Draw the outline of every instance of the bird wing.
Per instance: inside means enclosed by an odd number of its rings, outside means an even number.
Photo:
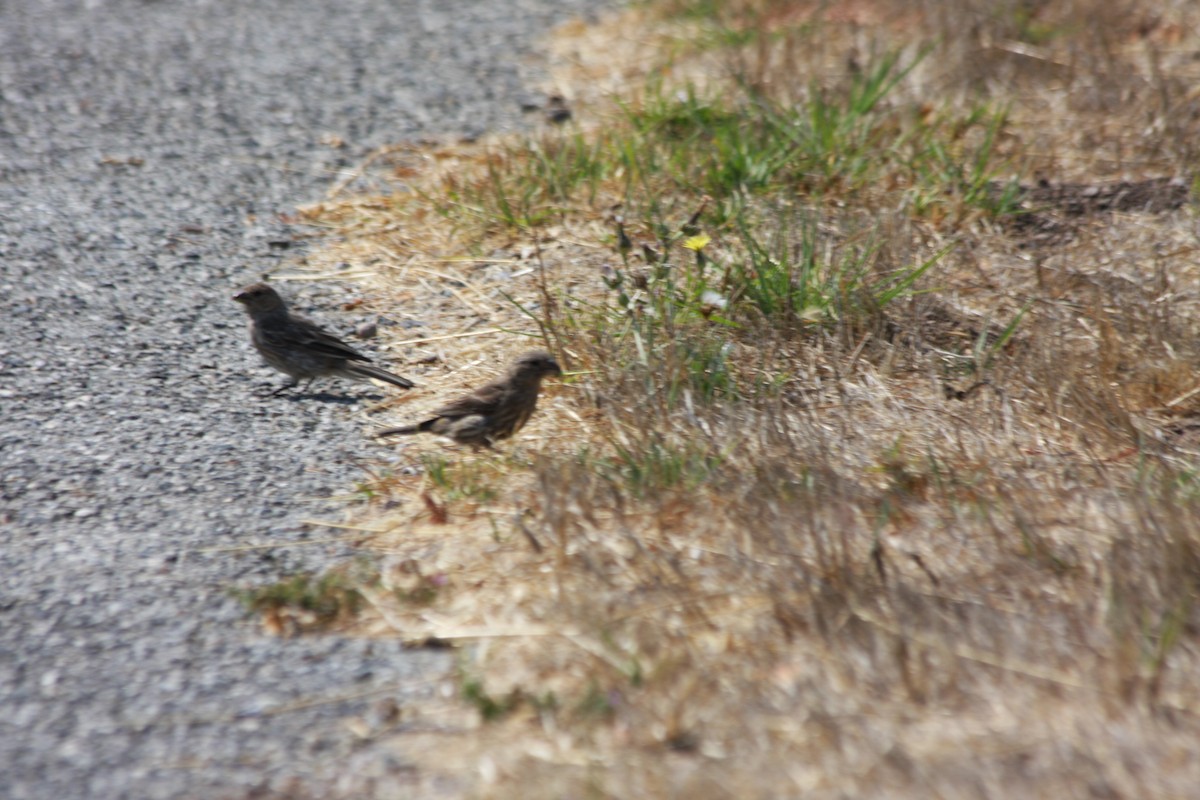
[[[458,418],[473,415],[492,415],[500,405],[508,389],[507,381],[499,380],[483,386],[473,392],[436,409],[432,412],[436,417]]]
[[[372,360],[337,337],[327,332],[311,321],[293,315],[292,320],[295,324],[296,332],[301,344],[313,350],[333,357],[346,359],[352,361],[368,362]]]

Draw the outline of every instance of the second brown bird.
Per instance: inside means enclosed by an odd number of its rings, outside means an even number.
[[[548,376],[560,376],[563,370],[549,352],[536,350],[525,353],[515,360],[507,374],[432,412],[432,417],[417,424],[386,429],[376,432],[375,438],[429,432],[446,436],[457,442],[475,447],[490,447],[497,441],[510,437],[524,426],[535,411],[542,379]]]

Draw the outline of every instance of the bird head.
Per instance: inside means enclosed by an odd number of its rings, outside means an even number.
[[[516,359],[512,368],[513,374],[525,377],[532,377],[538,379],[548,376],[562,376],[562,370],[560,366],[551,354],[542,350],[533,350],[525,353]]]
[[[284,302],[277,292],[268,284],[259,282],[243,287],[234,295],[232,299],[244,305],[249,313],[272,311],[284,307]]]

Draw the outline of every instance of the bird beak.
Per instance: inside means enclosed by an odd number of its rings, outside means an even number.
[[[245,303],[247,298],[245,292],[240,291],[232,296],[232,300],[241,303]]]

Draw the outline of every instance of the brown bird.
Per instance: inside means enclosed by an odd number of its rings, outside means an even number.
[[[507,374],[432,412],[432,417],[418,424],[386,429],[376,432],[374,437],[381,437],[429,432],[446,436],[457,442],[475,447],[490,447],[497,441],[510,437],[524,426],[535,411],[542,379],[547,376],[560,376],[563,370],[548,352],[535,350],[522,355],[514,361]]]
[[[360,380],[373,378],[404,388],[410,388],[415,385],[406,378],[396,375],[370,363],[370,359],[305,317],[290,313],[285,302],[273,288],[265,283],[255,283],[242,288],[232,298],[242,304],[250,318],[249,328],[252,343],[269,365],[289,376],[291,382],[271,393],[276,395],[295,386],[302,380],[307,380],[306,390],[317,377],[337,376]]]

